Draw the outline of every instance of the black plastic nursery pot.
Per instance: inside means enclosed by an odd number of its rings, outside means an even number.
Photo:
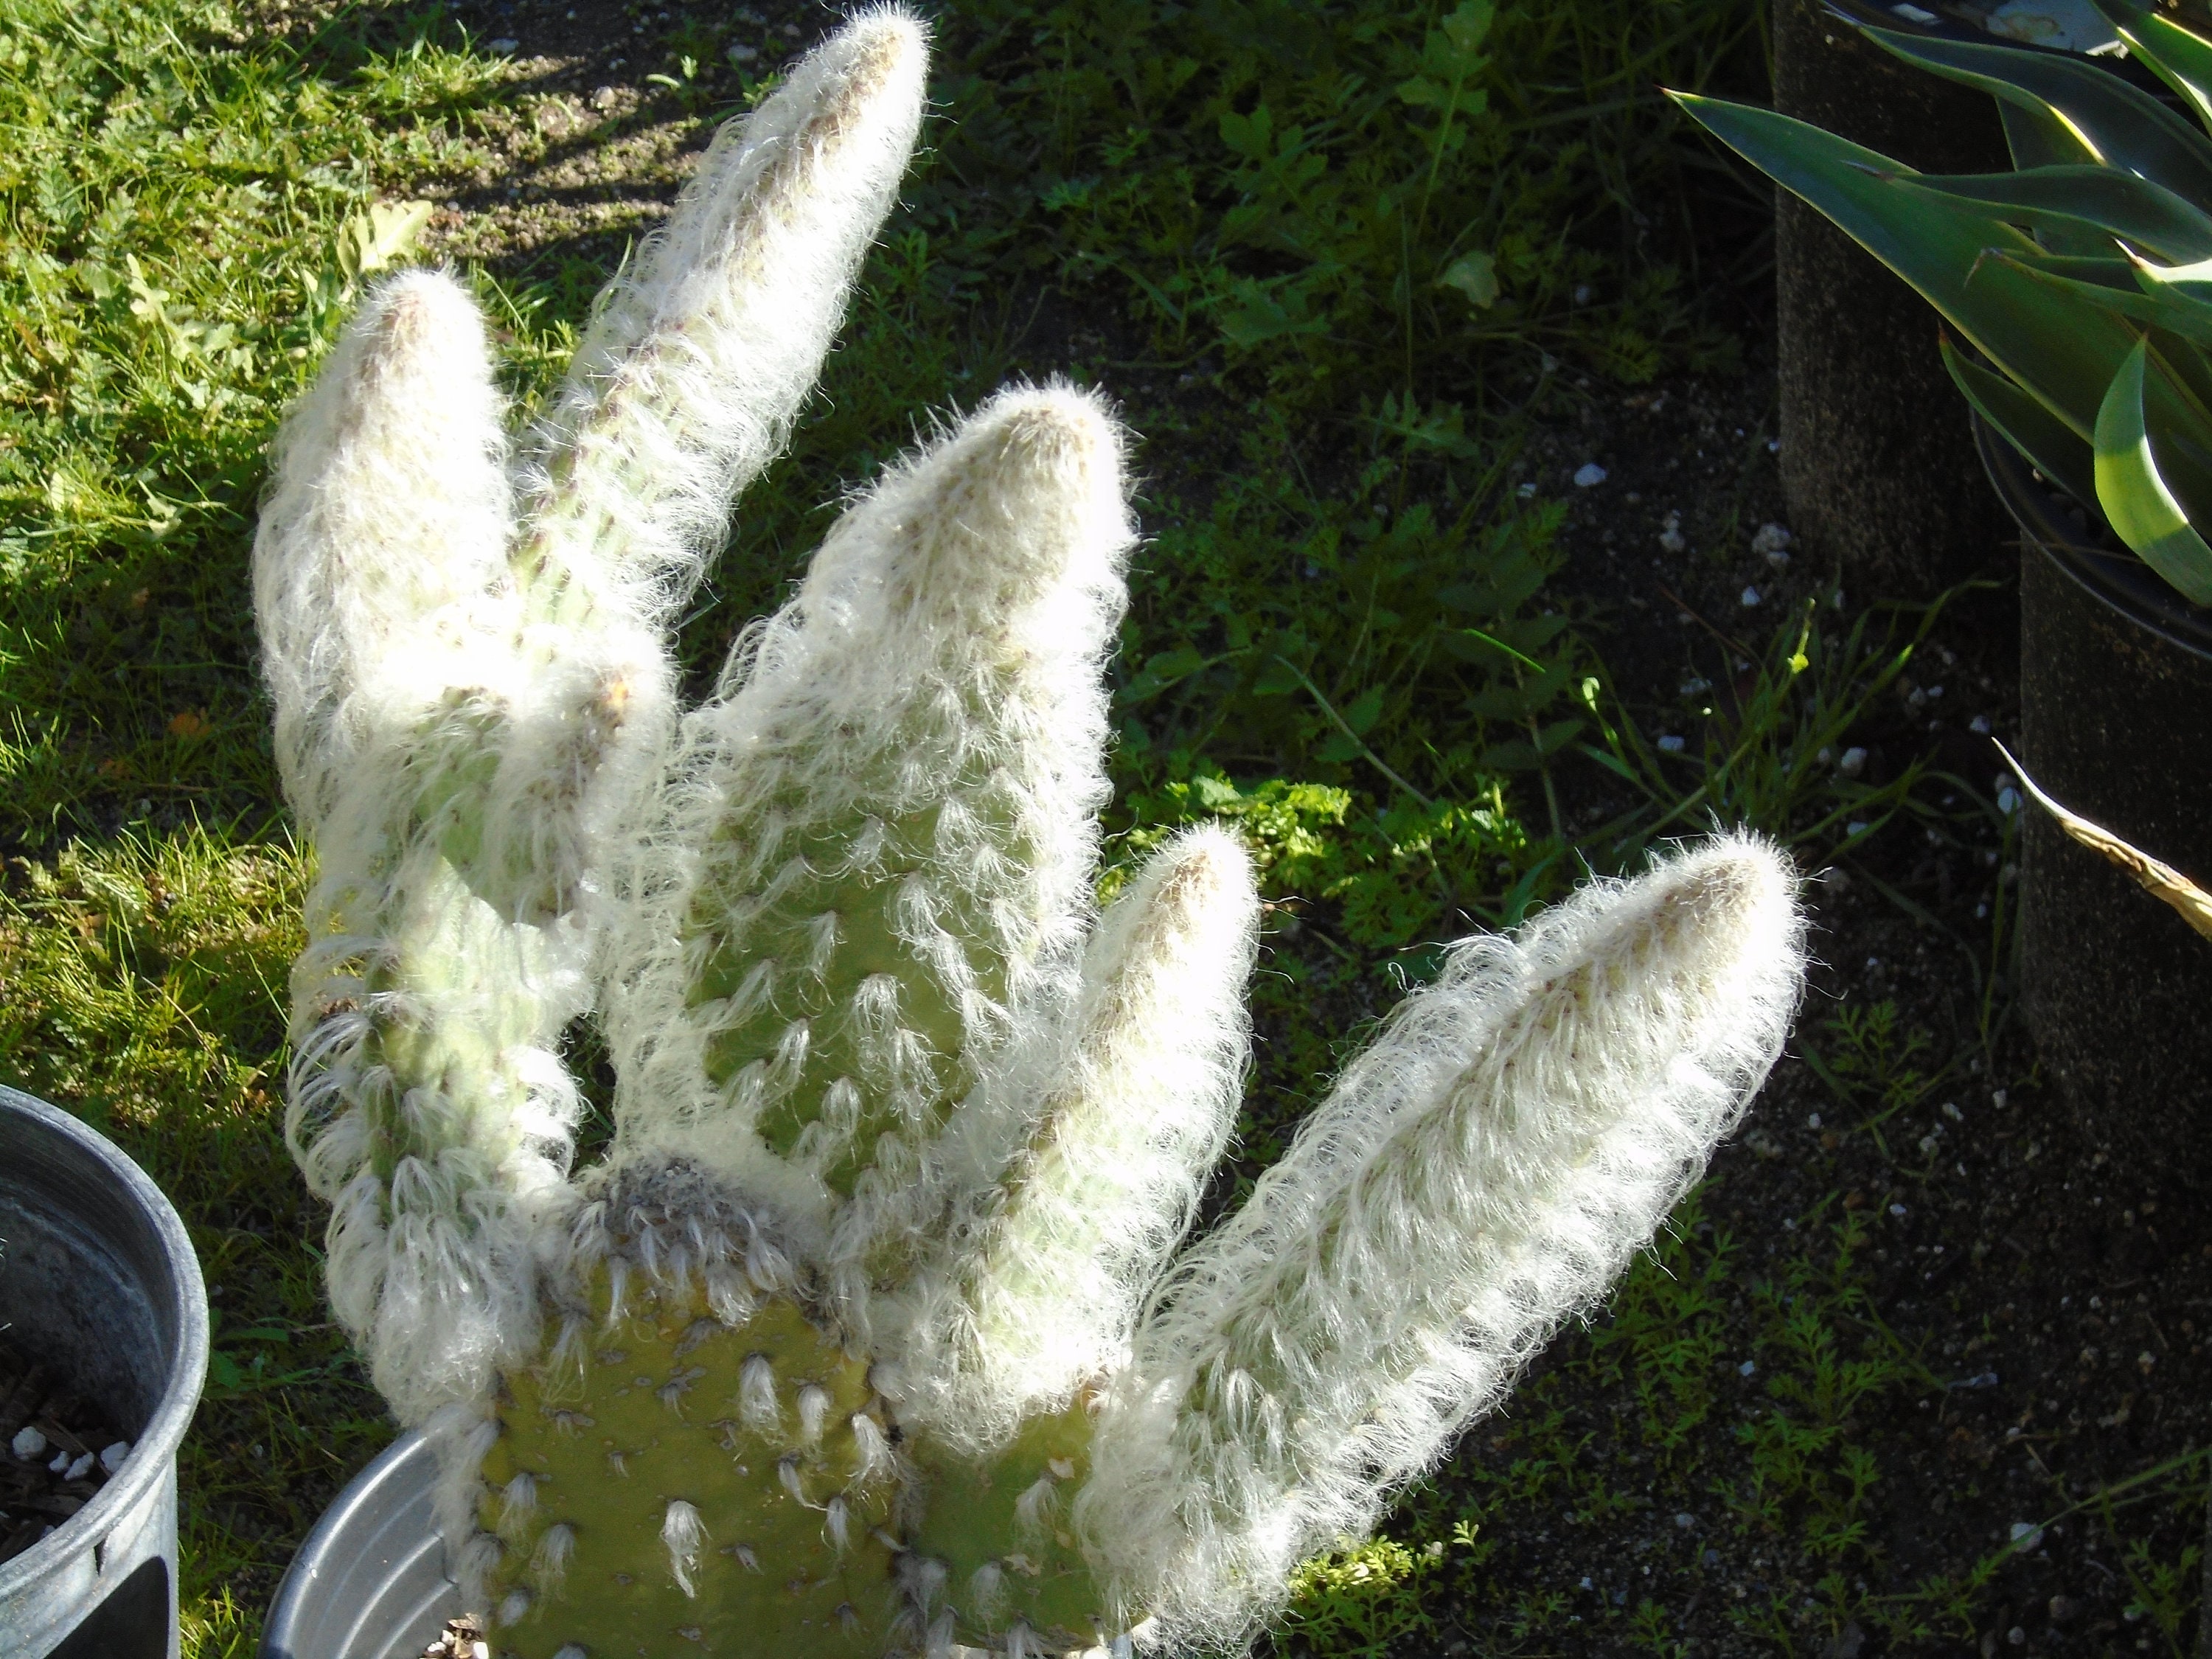
[[[131,1449],[98,1491],[36,1544],[0,1565],[0,1653],[12,1659],[169,1659],[178,1655],[176,1455],[191,1420],[206,1370],[210,1329],[202,1274],[181,1221],[155,1183],[112,1143],[65,1113],[15,1090],[0,1087],[0,1324],[10,1343],[99,1411]]]
[[[1966,412],[1939,358],[1937,319],[1926,301],[1814,208],[1778,188],[1775,241],[1781,478],[1791,526],[1814,559],[1841,568],[1847,592],[1899,598],[1927,596],[1972,574],[1998,554],[2005,536],[2002,515],[1983,487]],[[1860,35],[1828,0],[1774,0],[1774,100],[1777,109],[1929,173],[2001,172],[2011,167],[1994,98],[1902,64]],[[1841,9],[1855,19],[1909,33],[1916,27],[1885,8],[1849,0]]]
[[[446,1573],[444,1550],[433,1514],[437,1461],[429,1443],[411,1431],[393,1443],[346,1487],[319,1522],[287,1571],[264,1626],[258,1659],[417,1659],[462,1610],[459,1588]]]
[[[2201,756],[2212,720],[2212,610],[2192,606],[2118,544],[2082,507],[2046,484],[2003,439],[1978,423],[1976,434],[1990,480],[2021,530],[2022,763],[2056,799],[2201,883],[2212,878],[2212,772]],[[2091,1141],[2142,1183],[2201,1188],[2212,1179],[2212,945],[2107,861],[2066,836],[2046,813],[2021,808],[2019,933],[2022,1006],[2046,1072]]]

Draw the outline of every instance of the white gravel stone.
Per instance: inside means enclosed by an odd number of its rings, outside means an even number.
[[[1573,476],[1573,483],[1579,488],[1593,488],[1605,482],[1608,475],[1607,470],[1595,462],[1583,464]]]
[[[118,1441],[103,1449],[99,1455],[100,1465],[111,1477],[118,1471],[131,1453],[131,1444],[125,1441]]]
[[[89,1474],[96,1461],[94,1454],[88,1452],[80,1455],[70,1463],[64,1475],[64,1479],[70,1481],[83,1480]]]
[[[16,1432],[10,1443],[13,1454],[18,1460],[29,1461],[43,1456],[48,1444],[42,1432],[35,1427],[27,1425]]]

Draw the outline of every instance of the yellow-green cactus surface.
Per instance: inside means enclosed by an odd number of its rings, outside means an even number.
[[[869,1386],[866,1366],[826,1342],[792,1302],[771,1299],[744,1327],[726,1328],[689,1297],[635,1297],[623,1318],[595,1330],[580,1368],[556,1364],[507,1378],[501,1437],[485,1457],[483,1525],[505,1547],[490,1586],[499,1650],[523,1659],[549,1659],[570,1644],[594,1657],[671,1651],[671,1636],[703,1655],[802,1651],[831,1659],[872,1659],[891,1647],[901,1601],[888,1524],[896,1499],[883,1406]],[[690,1550],[667,1540],[672,1504],[695,1510],[702,1534]]]
[[[865,1359],[845,1353],[788,1297],[767,1297],[744,1325],[722,1325],[695,1290],[633,1287],[614,1321],[602,1269],[589,1340],[503,1382],[497,1439],[483,1458],[479,1524],[501,1545],[487,1589],[497,1651],[514,1659],[802,1652],[833,1659],[862,1659],[921,1646],[931,1621],[951,1612],[957,1640],[994,1644],[1022,1626],[1031,1646],[1057,1652],[1091,1646],[1114,1632],[1071,1527],[1066,1502],[1087,1474],[1091,1419],[1086,1403],[1030,1425],[1002,1455],[984,1462],[942,1456],[903,1436]]]

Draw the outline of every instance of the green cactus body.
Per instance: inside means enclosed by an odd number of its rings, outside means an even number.
[[[715,141],[675,210],[605,296],[524,465],[514,466],[482,312],[450,273],[402,272],[373,294],[283,434],[255,552],[255,599],[289,797],[316,840],[319,870],[295,981],[289,1145],[331,1215],[330,1295],[396,1414],[439,1449],[439,1515],[464,1597],[509,1659],[940,1656],[965,1643],[1015,1659],[1107,1645],[1230,1652],[1251,1638],[1303,1555],[1371,1526],[1388,1492],[1434,1462],[1557,1324],[1600,1296],[1744,1108],[1782,1043],[1801,981],[1802,933],[1787,860],[1745,836],[1669,856],[1638,881],[1595,884],[1505,938],[1466,940],[1346,1066],[1281,1160],[1206,1237],[1187,1239],[1241,1098],[1260,908],[1249,854],[1221,825],[1168,836],[1102,910],[1096,902],[1110,712],[1105,684],[1134,537],[1124,436],[1103,398],[1064,385],[1008,388],[890,467],[836,520],[791,603],[744,633],[712,696],[680,715],[668,631],[725,536],[726,507],[788,433],[921,131],[927,31],[891,9],[862,12]],[[616,1070],[614,1143],[599,1168],[570,1170],[581,1099],[561,1056],[564,1029],[594,1019]]]
[[[939,1595],[955,1610],[961,1640],[990,1644],[1020,1625],[1052,1652],[1096,1645],[1111,1621],[1064,1512],[1087,1474],[1091,1402],[1030,1424],[1001,1456],[981,1460],[940,1455],[902,1435],[865,1362],[850,1357],[788,1297],[767,1296],[742,1325],[724,1325],[694,1287],[629,1286],[623,1315],[610,1322],[605,1267],[594,1275],[591,1340],[502,1380],[497,1439],[483,1458],[477,1524],[501,1544],[485,1594],[499,1616],[499,1649],[518,1659],[549,1659],[573,1647],[592,1656],[663,1652],[671,1638],[704,1652],[793,1652],[869,1659],[910,1643]],[[701,1536],[690,1552],[669,1542],[671,1506],[678,1503],[696,1512]]]
[[[791,816],[764,808],[731,828],[726,844],[747,853],[718,866],[702,890],[697,936],[706,963],[690,994],[694,1005],[744,1011],[709,1042],[705,1069],[720,1087],[743,1086],[750,1066],[761,1096],[756,1131],[778,1157],[811,1152],[825,1186],[848,1198],[886,1133],[900,1133],[909,1144],[936,1133],[951,1103],[975,1081],[959,1010],[939,973],[901,937],[894,913],[914,882],[930,884],[939,813],[933,808],[890,819],[809,823],[794,800]],[[1004,969],[974,945],[983,930],[965,914],[981,897],[967,892],[931,893],[933,919],[960,943],[980,997],[1003,1001]]]
[[[916,1449],[927,1499],[911,1540],[915,1553],[946,1566],[948,1591],[964,1615],[959,1638],[974,1645],[994,1645],[1017,1623],[1030,1631],[1048,1652],[1092,1648],[1120,1631],[1073,1528],[1068,1505],[1088,1476],[1095,1401],[1084,1399],[1059,1414],[1031,1420],[999,1456],[974,1460],[931,1454],[926,1442]]]
[[[542,1015],[537,998],[526,990],[528,945],[520,950],[482,904],[470,901],[458,872],[447,867],[404,928],[404,947],[367,968],[362,983],[370,1011],[362,1059],[364,1068],[382,1068],[391,1082],[368,1096],[374,1168],[388,1181],[402,1160],[411,1158],[427,1168],[456,1157],[495,1160],[513,1137],[507,1127],[519,1088],[507,1079],[501,1054],[536,1036]],[[504,957],[522,971],[486,975],[483,965]],[[468,996],[467,1018],[448,1013],[455,995]]]
[[[498,1644],[520,1659],[547,1659],[572,1644],[592,1656],[674,1651],[814,1654],[874,1659],[886,1650],[902,1607],[889,1528],[897,1498],[882,1406],[867,1381],[867,1365],[846,1356],[787,1298],[766,1298],[749,1322],[732,1329],[714,1320],[702,1297],[668,1289],[637,1291],[613,1323],[604,1322],[607,1288],[600,1277],[597,1321],[580,1363],[555,1362],[505,1378],[500,1437],[484,1458],[481,1525],[504,1546],[487,1595],[502,1615]],[[665,1535],[672,1503],[696,1510],[703,1534],[682,1571]],[[878,1453],[871,1458],[854,1416],[872,1424]],[[527,1502],[507,1500],[517,1476],[526,1478]]]

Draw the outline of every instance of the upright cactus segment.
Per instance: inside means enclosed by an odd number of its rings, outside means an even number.
[[[1291,1564],[1373,1517],[1645,1239],[1764,1078],[1796,1006],[1802,946],[1789,866],[1757,841],[1725,836],[1626,883],[1595,884],[1509,938],[1471,939],[1388,1022],[1236,1216],[1183,1248],[1241,1090],[1258,907],[1245,852],[1218,829],[1185,831],[1095,907],[1109,653],[1131,538],[1122,434],[1101,399],[1065,386],[1007,390],[887,473],[834,527],[791,604],[744,634],[712,699],[679,716],[663,629],[805,392],[918,130],[924,54],[919,26],[892,11],[854,21],[714,146],[665,228],[601,306],[553,412],[510,460],[475,307],[450,277],[410,273],[373,295],[283,438],[255,575],[287,786],[322,859],[295,988],[294,1150],[332,1204],[331,1294],[397,1412],[441,1449],[441,1519],[466,1592],[503,1653],[537,1659],[769,1651],[854,1655],[1237,1644],[1279,1600]],[[574,1091],[556,1057],[562,1029],[590,1013],[617,1059],[616,1144],[599,1167],[568,1175]]]
[[[830,343],[850,282],[893,198],[919,128],[925,52],[920,27],[891,12],[859,21],[818,52],[749,120],[725,130],[659,237],[604,299],[550,418],[511,462],[480,314],[451,277],[411,271],[374,294],[282,435],[255,550],[255,593],[288,795],[317,840],[320,876],[308,902],[309,945],[293,975],[295,1065],[288,1134],[313,1188],[337,1207],[330,1241],[333,1304],[365,1344],[375,1382],[409,1422],[489,1385],[495,1364],[527,1355],[538,1332],[532,1243],[566,1174],[576,1098],[555,1054],[562,1027],[588,1007],[599,913],[588,902],[614,842],[654,787],[672,729],[674,670],[661,629],[720,542],[728,503],[778,449]]]

